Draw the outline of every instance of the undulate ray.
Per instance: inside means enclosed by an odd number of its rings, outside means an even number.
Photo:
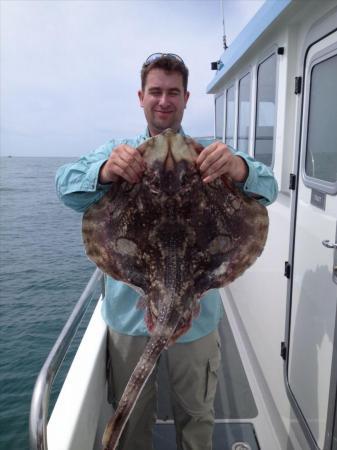
[[[148,140],[138,148],[146,163],[147,167],[140,183],[132,185],[124,181],[114,183],[110,191],[86,211],[83,218],[83,238],[87,254],[103,272],[134,287],[143,293],[145,308],[145,318],[151,337],[125,389],[114,415],[107,425],[103,439],[103,448],[110,450],[115,449],[130,414],[163,349],[172,344],[190,328],[193,317],[198,314],[200,297],[209,289],[222,287],[234,280],[253,264],[264,248],[268,230],[268,215],[265,207],[242,193],[229,179],[220,178],[208,184],[203,183],[194,163],[202,148],[199,144],[170,130]]]

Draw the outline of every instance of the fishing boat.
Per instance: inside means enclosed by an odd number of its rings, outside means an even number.
[[[215,123],[214,135],[229,145],[244,151],[273,168],[279,187],[279,194],[275,203],[269,207],[270,227],[267,243],[262,256],[244,275],[221,291],[225,315],[219,327],[222,344],[222,362],[215,404],[214,450],[337,450],[337,444],[337,169],[337,1],[316,1],[279,0],[275,2],[267,1],[234,41],[212,65],[214,75],[206,91],[214,97]],[[101,437],[106,423],[113,411],[107,397],[106,364],[107,329],[100,312],[104,289],[104,276],[97,268],[40,372],[33,395],[30,420],[31,449],[68,450],[91,450],[101,448]],[[97,284],[102,286],[95,309],[48,421],[49,394],[54,377]],[[174,426],[166,386],[164,354],[159,367],[159,410],[154,432],[154,442],[156,450],[175,450]]]

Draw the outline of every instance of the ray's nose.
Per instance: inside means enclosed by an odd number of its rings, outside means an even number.
[[[177,164],[175,160],[172,152],[170,148],[168,148],[167,155],[163,165],[163,169],[160,177],[161,181],[161,187],[162,191],[169,195],[173,195],[180,189],[181,185],[181,181],[177,170],[176,169]]]
[[[176,162],[172,153],[172,152],[171,148],[168,148],[167,155],[164,163],[165,171],[174,171],[176,164]]]

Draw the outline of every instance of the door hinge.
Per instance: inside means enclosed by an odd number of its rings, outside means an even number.
[[[289,180],[289,189],[291,190],[295,190],[296,188],[296,175],[292,173],[290,173]]]
[[[295,88],[294,92],[295,94],[299,94],[301,93],[302,81],[302,77],[295,77]]]
[[[281,342],[281,350],[280,355],[284,361],[285,359],[286,361],[287,353],[287,348],[285,342]]]
[[[284,271],[284,276],[288,278],[289,280],[291,271],[291,266],[289,262],[287,261],[285,262]]]

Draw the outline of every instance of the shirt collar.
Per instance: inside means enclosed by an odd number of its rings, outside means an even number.
[[[147,139],[151,138],[150,134],[149,129],[150,128],[146,127],[144,135],[144,138]],[[182,127],[180,125],[179,131],[178,129],[178,133],[185,137],[186,136],[184,131]]]

